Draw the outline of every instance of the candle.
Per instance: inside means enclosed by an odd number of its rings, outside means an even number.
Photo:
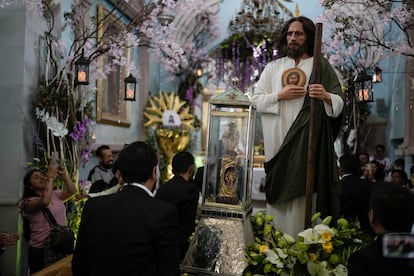
[[[363,97],[362,89],[359,89],[358,92],[358,99],[359,101],[363,101],[364,100]]]
[[[126,97],[129,99],[135,98],[134,97],[134,93],[133,89],[129,88],[128,88],[126,93]]]
[[[85,82],[86,80],[86,72],[82,71],[79,71],[78,74],[78,81],[81,82]]]
[[[364,89],[363,92],[363,97],[364,101],[368,101],[369,100],[369,96],[368,89]]]

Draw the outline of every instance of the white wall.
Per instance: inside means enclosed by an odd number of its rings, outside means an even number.
[[[41,23],[34,17],[27,17],[25,8],[21,5],[0,9],[0,101],[2,108],[0,108],[0,127],[1,131],[0,140],[0,174],[2,178],[0,182],[0,231],[7,230],[11,232],[17,232],[19,216],[17,205],[23,185],[22,180],[25,169],[25,162],[30,161],[32,149],[31,128],[32,109],[29,103],[32,91],[37,81],[38,71],[37,56],[39,36],[44,30]],[[26,255],[21,253],[21,244],[7,248],[5,254],[0,257],[0,275],[23,275],[19,268],[20,261],[25,264],[25,258],[19,258]]]

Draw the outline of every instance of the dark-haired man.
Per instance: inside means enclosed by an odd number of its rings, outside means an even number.
[[[360,170],[360,159],[355,155],[342,155],[339,159],[340,168],[339,169],[341,178],[340,181],[341,186],[340,205],[340,215],[350,221],[359,221],[361,228],[368,233],[373,234],[368,218],[369,204],[369,200],[372,190],[372,182],[367,181],[366,179],[361,179],[359,174]]]
[[[373,275],[384,276],[388,275],[409,276],[414,275],[414,259],[391,257],[384,255],[383,241],[384,235],[391,233],[409,234],[412,229],[414,221],[414,213],[406,210],[414,210],[414,195],[408,190],[398,185],[385,182],[377,185],[371,196],[370,201],[369,219],[371,226],[377,237],[371,244],[357,252],[352,254],[348,262],[348,276],[358,276]]]
[[[125,183],[122,190],[114,194],[92,198],[87,201],[83,210],[81,222],[72,262],[73,276],[86,275],[136,275],[147,276],[158,275],[180,275],[178,215],[175,206],[154,197],[153,191],[157,180],[157,167],[158,159],[155,150],[145,142],[138,141],[128,145],[119,154],[117,161],[121,175]]]
[[[194,156],[189,152],[183,151],[185,152],[179,152],[175,154],[172,160],[172,169],[174,176],[157,190],[156,197],[159,198],[176,206],[179,214],[180,236],[180,258],[183,259],[188,248],[189,244],[189,239],[195,229],[195,220],[197,211],[199,195],[198,187],[193,182],[192,184],[195,166],[194,163]]]
[[[88,176],[88,180],[92,183],[88,193],[97,193],[101,192],[118,184],[118,179],[114,175],[112,168],[114,163],[112,151],[108,145],[102,145],[97,148],[96,152],[96,156],[99,164],[90,171]]]
[[[280,57],[267,65],[261,75],[251,99],[261,115],[265,150],[265,157],[267,213],[274,215],[280,228],[291,235],[295,235],[304,229],[305,214],[305,189],[306,185],[308,141],[310,114],[310,98],[316,99],[314,138],[316,142],[315,153],[314,181],[317,194],[316,203],[316,210],[321,212],[322,216],[333,215],[335,219],[339,213],[339,191],[338,174],[333,143],[341,127],[344,103],[341,87],[335,72],[326,59],[321,58],[319,70],[320,74],[320,83],[314,84],[308,84],[312,73],[315,35],[315,25],[310,19],[301,16],[289,20],[282,31],[278,47]],[[295,71],[299,77],[297,85],[288,84],[287,77]]]

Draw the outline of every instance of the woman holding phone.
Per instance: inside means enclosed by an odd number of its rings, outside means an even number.
[[[51,159],[45,173],[38,169],[33,169],[26,173],[24,180],[24,190],[22,199],[18,205],[21,211],[24,221],[25,238],[29,241],[28,259],[30,274],[40,270],[64,257],[62,254],[49,254],[47,241],[51,231],[51,227],[48,220],[45,215],[44,211],[48,208],[58,224],[63,225],[67,225],[66,208],[63,202],[76,193],[76,188],[69,176],[66,173],[65,168],[56,161],[56,159]],[[53,182],[56,175],[60,176],[65,184],[66,188],[61,190],[53,190]]]

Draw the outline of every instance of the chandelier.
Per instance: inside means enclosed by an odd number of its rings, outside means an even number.
[[[229,22],[228,29],[231,34],[255,33],[258,34],[269,34],[280,33],[280,32],[284,25],[285,21],[294,16],[292,12],[278,0],[243,0],[240,10],[234,19]]]

